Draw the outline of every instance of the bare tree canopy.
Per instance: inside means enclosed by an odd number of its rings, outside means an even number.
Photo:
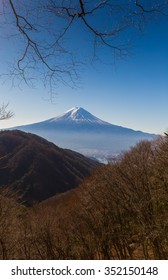
[[[9,104],[2,104],[0,107],[0,120],[5,120],[10,118],[14,116],[12,115],[14,115],[12,111],[8,110],[7,109],[7,108]]]
[[[142,30],[147,23],[155,19],[159,19],[159,15],[168,15],[168,0],[148,1],[141,0],[137,1],[131,0],[94,0],[90,1],[80,0],[41,0],[39,1],[9,0],[1,2],[1,13],[6,23],[11,24],[12,27],[11,31],[18,41],[20,52],[16,55],[17,61],[13,69],[10,73],[14,80],[24,81],[30,85],[33,84],[35,79],[41,79],[44,83],[52,88],[61,82],[67,85],[74,86],[78,78],[79,71],[82,63],[89,61],[97,61],[97,59],[103,59],[104,52],[109,52],[109,59],[116,57],[122,58],[128,55],[130,40],[130,34]],[[83,44],[88,44],[84,53]]]

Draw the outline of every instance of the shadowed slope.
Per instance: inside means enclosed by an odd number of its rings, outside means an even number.
[[[52,196],[58,193],[61,193],[77,186],[77,185],[83,178],[91,173],[92,169],[96,167],[98,163],[70,150],[62,149],[40,137],[32,134],[15,130],[13,131],[4,131],[0,132],[0,187],[8,186],[13,188],[15,190],[19,191],[24,202],[29,205],[35,202],[43,200]]]

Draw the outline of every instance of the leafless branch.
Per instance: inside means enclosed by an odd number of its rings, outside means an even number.
[[[0,120],[5,120],[10,118],[14,116],[13,112],[9,110],[7,110],[7,108],[9,104],[2,104],[0,107]]]
[[[123,37],[123,34],[131,29],[143,26],[147,18],[152,18],[152,14],[162,14],[166,15],[166,9],[168,9],[168,1],[162,0],[156,3],[147,3],[144,1],[101,0],[87,1],[85,0],[71,1],[58,0],[60,1],[49,0],[24,2],[23,0],[17,1],[9,0],[1,5],[4,7],[4,13],[10,7],[13,18],[23,44],[22,47],[23,49],[17,62],[17,78],[19,73],[22,80],[26,82],[31,76],[39,78],[38,73],[46,81],[50,78],[55,81],[55,85],[60,83],[69,84],[73,87],[80,74],[77,74],[79,63],[85,63],[80,59],[81,55],[81,50],[78,46],[79,40],[85,33],[92,42],[93,46],[93,51],[91,59],[94,57],[101,59],[101,55],[103,48],[109,49],[110,54],[113,62],[115,56],[122,58],[128,54],[128,40]],[[80,36],[74,31],[78,30]],[[48,83],[51,85],[51,81]]]

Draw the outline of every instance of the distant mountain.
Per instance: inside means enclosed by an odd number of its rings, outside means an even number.
[[[80,131],[99,130],[112,128],[116,127],[109,123],[101,120],[90,113],[84,109],[80,107],[75,107],[63,114],[57,117],[49,119],[45,121],[40,122],[28,125],[27,125],[16,127],[22,130],[52,130],[56,130],[56,129],[64,131]]]
[[[36,202],[41,201],[59,193],[62,193],[73,188],[75,188],[80,181],[87,176],[98,166],[97,162],[87,158],[80,154],[69,150],[62,149],[42,138],[36,135],[15,130],[11,131],[0,131],[0,188],[9,187],[20,193],[21,199],[25,204],[30,205]]]
[[[111,157],[119,153],[124,150],[126,150],[140,141],[146,139],[150,140],[157,136],[156,135],[142,132],[108,123],[96,117],[84,109],[80,107],[75,107],[63,114],[54,118],[41,122],[28,125],[18,127],[16,128],[27,132],[31,132],[39,135],[47,139],[64,148],[69,148],[73,150],[77,151],[91,157],[95,157],[102,160],[103,156],[106,159]]]
[[[109,132],[115,134],[115,133],[124,134],[135,134],[152,135],[150,134],[139,131],[136,131],[132,129],[127,128],[120,126],[114,125],[104,121],[96,117],[84,109],[80,107],[74,107],[63,114],[59,116],[41,122],[20,126],[15,128],[17,128],[28,131],[29,130],[57,130],[68,131],[66,130],[77,132],[81,131],[81,132],[85,131],[104,132]]]

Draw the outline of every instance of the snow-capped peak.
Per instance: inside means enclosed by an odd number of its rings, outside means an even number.
[[[107,125],[108,123],[103,121],[100,119],[96,117],[81,107],[73,107],[73,108],[67,111],[63,114],[57,117],[50,120],[52,122],[64,121],[69,122],[82,123],[86,122],[84,123],[105,124]]]

